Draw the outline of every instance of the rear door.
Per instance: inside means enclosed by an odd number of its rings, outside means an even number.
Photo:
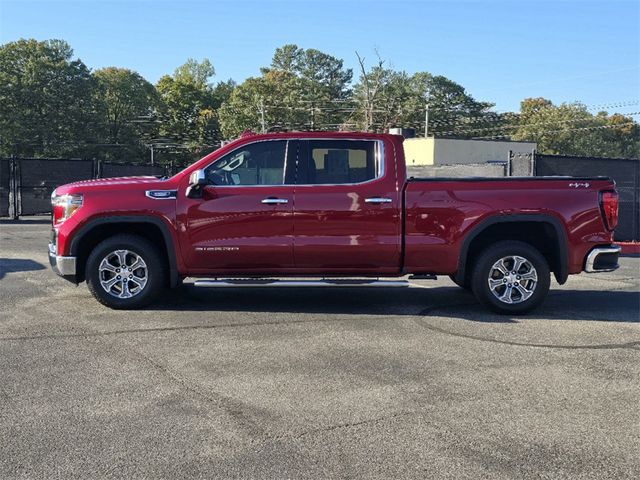
[[[210,184],[204,187],[202,199],[185,199],[185,229],[180,234],[185,238],[183,252],[190,270],[195,273],[243,273],[274,273],[293,268],[293,220],[294,182],[297,142],[284,139],[258,141],[240,146],[205,168],[205,174]]]
[[[296,269],[305,273],[340,274],[393,274],[399,272],[401,265],[401,193],[397,184],[392,145],[385,145],[383,140],[349,139],[315,139],[301,140],[294,210],[294,255]]]

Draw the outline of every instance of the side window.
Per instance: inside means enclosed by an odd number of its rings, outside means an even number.
[[[336,184],[359,183],[374,179],[379,176],[379,163],[375,141],[327,140],[309,140],[308,160],[305,184]]]
[[[246,145],[229,153],[216,161],[205,169],[206,177],[210,184],[223,186],[246,185],[284,185],[285,157],[287,140],[279,141],[264,141]]]

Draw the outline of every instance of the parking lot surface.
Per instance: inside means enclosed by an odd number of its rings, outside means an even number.
[[[142,311],[112,311],[98,304],[83,285],[75,287],[51,273],[46,255],[49,224],[28,221],[0,223],[0,478],[498,478],[638,478],[640,467],[640,258],[624,258],[618,271],[606,274],[572,276],[564,286],[555,285],[544,306],[530,315],[512,318],[486,313],[471,295],[444,278],[416,283],[423,288],[391,289],[198,289],[189,285],[168,294],[161,303]]]

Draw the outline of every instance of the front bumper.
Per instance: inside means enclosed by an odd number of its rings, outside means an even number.
[[[615,245],[613,246],[604,246],[596,247],[590,251],[586,258],[585,263],[584,271],[590,273],[603,272],[607,272],[615,270],[619,268],[618,259],[621,248]]]
[[[49,243],[49,261],[52,268],[55,273],[72,282],[76,283],[76,257],[72,256],[61,256],[57,255],[55,243]]]

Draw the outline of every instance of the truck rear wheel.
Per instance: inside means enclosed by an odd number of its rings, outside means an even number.
[[[94,297],[105,306],[115,309],[136,309],[147,305],[153,301],[163,289],[165,282],[166,269],[161,257],[155,246],[145,239],[136,235],[122,234],[108,238],[96,246],[90,254],[86,264],[86,276],[88,288]]]
[[[484,305],[501,314],[522,314],[530,311],[541,304],[549,291],[550,283],[550,271],[546,259],[533,247],[527,243],[516,241],[502,241],[488,248],[480,254],[474,266],[471,282],[472,289],[477,299]]]

